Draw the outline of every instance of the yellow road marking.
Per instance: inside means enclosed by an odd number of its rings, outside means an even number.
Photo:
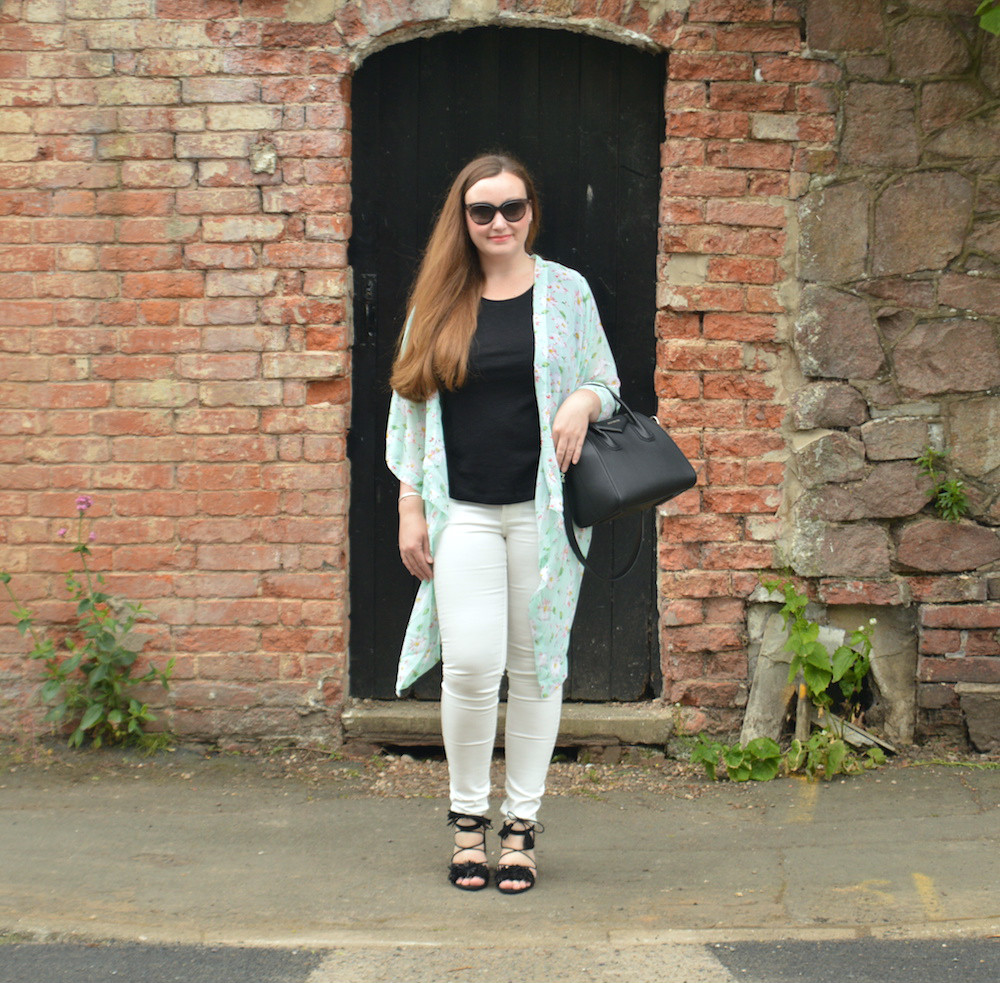
[[[792,805],[789,812],[788,821],[798,823],[809,823],[813,821],[815,805],[819,791],[818,782],[801,778],[799,788],[800,794],[797,802]]]
[[[930,919],[943,919],[944,913],[940,899],[932,878],[922,873],[914,872],[912,876],[915,887],[923,905],[926,917]]]
[[[896,905],[896,898],[891,892],[882,890],[879,888],[891,885],[891,881],[883,879],[869,879],[856,884],[831,889],[833,893],[848,894],[859,894],[858,903],[871,903],[876,902],[886,905]]]

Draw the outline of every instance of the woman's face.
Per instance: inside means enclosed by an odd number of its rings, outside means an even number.
[[[471,240],[482,258],[492,257],[501,258],[525,252],[525,243],[532,222],[532,212],[529,204],[523,216],[514,222],[505,220],[499,209],[487,225],[478,225],[472,221],[466,208],[465,213],[466,227]],[[465,205],[484,203],[499,206],[511,200],[528,198],[524,182],[511,172],[502,172],[492,177],[485,178],[470,186],[464,197]]]

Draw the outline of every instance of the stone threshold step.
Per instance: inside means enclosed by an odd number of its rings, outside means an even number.
[[[674,708],[658,701],[626,704],[589,703],[565,703],[563,708],[557,746],[665,745],[678,729],[678,719]],[[347,703],[341,716],[345,740],[388,745],[441,747],[442,743],[440,724],[440,706],[438,702],[408,700],[392,701],[357,700]],[[497,742],[502,746],[506,705],[501,703]]]

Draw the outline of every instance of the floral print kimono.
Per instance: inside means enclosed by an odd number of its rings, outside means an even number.
[[[534,501],[539,543],[539,583],[529,603],[537,676],[543,697],[555,691],[567,676],[567,650],[584,568],[570,551],[564,530],[562,476],[557,463],[551,427],[557,409],[570,394],[581,387],[591,388],[601,399],[601,418],[610,415],[615,405],[609,390],[619,391],[617,371],[589,285],[579,273],[536,256],[533,291],[534,377],[541,432],[541,449]],[[449,493],[440,403],[437,393],[425,402],[412,402],[393,393],[388,417],[386,459],[392,474],[422,494],[432,556],[448,519]],[[396,688],[399,695],[442,657],[433,580],[420,583],[401,650]],[[583,551],[589,547],[590,529],[584,529],[577,535]]]

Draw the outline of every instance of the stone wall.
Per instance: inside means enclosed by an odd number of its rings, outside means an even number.
[[[997,426],[1000,382],[1000,43],[976,28],[968,4],[952,2],[889,3],[813,0],[808,7],[807,38],[812,54],[837,67],[837,80],[830,90],[839,119],[836,159],[798,203],[800,296],[792,345],[802,377],[790,395],[792,463],[783,505],[785,554],[795,573],[818,580],[818,597],[832,604],[865,603],[916,608],[919,627],[919,703],[924,731],[962,725],[956,683],[1000,683],[1000,430]],[[941,520],[928,505],[930,483],[915,463],[928,446],[948,454],[949,476],[963,481],[971,503],[968,515],[957,523]]]
[[[208,738],[336,738],[348,667],[346,430],[351,396],[350,82],[354,67],[375,50],[424,34],[488,23],[569,29],[669,52],[656,327],[659,411],[700,469],[700,486],[663,511],[658,551],[664,700],[682,705],[688,726],[736,727],[747,687],[747,608],[760,571],[790,563],[827,604],[920,605],[923,704],[929,728],[959,722],[956,686],[996,681],[996,469],[995,429],[997,370],[997,46],[976,31],[963,1],[786,3],[782,0],[379,0],[5,0],[0,9],[0,438],[0,569],[10,569],[24,598],[47,621],[66,619],[59,575],[70,559],[57,536],[79,491],[94,496],[99,536],[93,560],[114,589],[151,609],[149,656],[178,658],[166,719],[178,734]],[[912,461],[928,441],[945,447],[975,493],[975,514],[956,528],[933,519]],[[22,729],[36,677],[6,610],[0,617],[0,728]]]

